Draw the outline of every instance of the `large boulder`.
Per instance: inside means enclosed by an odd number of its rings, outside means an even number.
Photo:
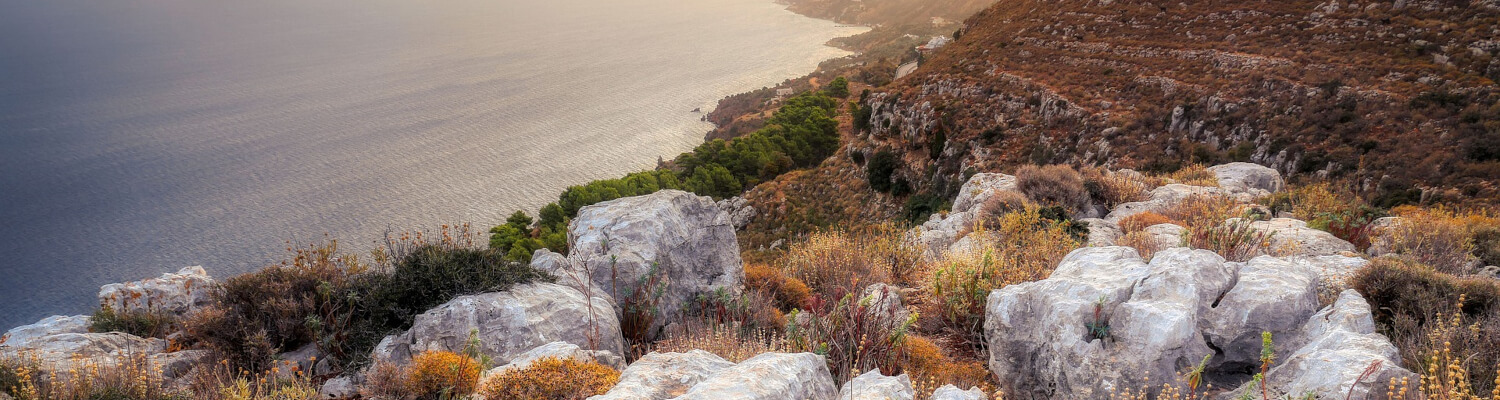
[[[480,344],[480,352],[491,357],[497,365],[509,363],[523,353],[549,343],[560,341],[595,350],[607,351],[617,355],[624,354],[624,344],[618,320],[607,298],[601,296],[589,297],[571,287],[550,283],[531,283],[516,286],[507,291],[461,296],[418,315],[411,329],[404,333],[388,337],[377,346],[372,355],[372,359],[402,364],[423,351],[463,351],[468,344],[471,331],[475,333]]]
[[[1214,358],[1214,365],[1259,365],[1258,357],[1262,346],[1262,332],[1271,332],[1277,351],[1283,353],[1293,350],[1284,339],[1291,338],[1317,309],[1319,305],[1317,294],[1319,275],[1300,265],[1281,258],[1261,256],[1251,260],[1238,270],[1238,281],[1206,315],[1205,332],[1215,346],[1223,351],[1223,356]]]
[[[859,301],[866,305],[870,316],[875,318],[874,323],[887,330],[899,327],[910,318],[910,312],[905,308],[901,295],[901,289],[896,286],[883,283],[877,283],[866,287],[861,294]]]
[[[1151,212],[1162,213],[1174,207],[1182,201],[1195,196],[1228,196],[1232,195],[1227,190],[1216,187],[1193,186],[1182,184],[1169,184],[1154,189],[1149,192],[1149,198],[1143,201],[1120,204],[1111,211],[1103,219],[1112,223],[1116,223],[1129,216],[1145,212]]]
[[[1397,348],[1385,337],[1376,333],[1369,305],[1355,290],[1347,290],[1341,293],[1337,301],[1310,317],[1294,342],[1301,344],[1291,355],[1282,360],[1266,374],[1265,383],[1273,397],[1313,395],[1317,398],[1365,398],[1383,393],[1392,379],[1414,378],[1415,374],[1401,367]],[[1260,387],[1247,385],[1220,397],[1224,399],[1238,398],[1246,391],[1258,391]]]
[[[894,377],[882,375],[878,369],[873,369],[852,379],[844,384],[839,391],[837,396],[837,400],[912,400],[915,395],[910,377],[905,374]]]
[[[91,317],[82,315],[72,316],[62,316],[58,315],[45,318],[36,323],[17,327],[10,330],[0,336],[0,352],[4,352],[6,348],[19,348],[27,346],[28,342],[45,336],[69,333],[88,333]]]
[[[1284,182],[1278,170],[1256,164],[1240,162],[1226,164],[1209,167],[1208,171],[1214,173],[1218,181],[1218,185],[1234,194],[1246,193],[1255,196],[1262,196],[1279,191],[1283,188]]]
[[[795,399],[802,400],[835,400],[837,390],[823,356],[810,353],[766,353],[751,358],[731,367],[723,369],[694,386],[688,392],[675,398],[681,400],[720,400],[724,399],[763,400]]]
[[[1251,223],[1251,229],[1271,234],[1270,243],[1272,252],[1282,255],[1322,256],[1351,253],[1357,250],[1354,245],[1335,236],[1330,233],[1308,227],[1306,222],[1299,220],[1287,218],[1276,218],[1268,221],[1256,221]]]
[[[734,364],[706,351],[700,350],[693,350],[685,353],[650,353],[640,358],[623,370],[618,383],[605,394],[591,397],[588,400],[665,400],[674,398],[685,393],[695,385],[720,371],[734,366]]]
[[[182,315],[209,303],[214,281],[201,266],[184,267],[175,273],[165,273],[159,277],[132,282],[109,284],[101,287],[98,297],[100,307],[107,307],[120,312],[165,312],[177,315]]]
[[[1146,387],[1149,382],[1171,382],[1178,372],[1197,363],[1205,356],[1214,352],[1200,333],[1200,315],[1234,282],[1232,267],[1217,255],[1207,251],[1175,248],[1162,251],[1147,265],[1133,249],[1127,247],[1083,248],[1070,253],[1047,280],[1009,286],[992,292],[988,298],[985,327],[990,346],[990,367],[1002,383],[1011,385],[1010,393],[1033,398],[1106,398],[1117,389]]]
[[[722,290],[738,290],[743,278],[743,267],[735,232],[729,216],[709,198],[675,190],[664,190],[648,195],[617,199],[582,208],[569,225],[570,260],[577,262],[569,268],[578,268],[598,286],[611,289],[613,298],[624,303],[632,294],[649,293],[655,287],[647,287],[654,280],[665,287],[658,302],[657,318],[653,321],[653,330],[677,319],[681,307],[700,294]]]

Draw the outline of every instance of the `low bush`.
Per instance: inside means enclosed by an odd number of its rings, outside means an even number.
[[[1002,191],[994,194],[979,205],[978,213],[976,217],[976,225],[988,230],[999,229],[1000,222],[1007,215],[1019,211],[1023,211],[1028,207],[1035,205],[1021,193],[1014,191]]]
[[[963,388],[978,387],[987,393],[995,393],[995,386],[992,375],[981,360],[958,360],[943,354],[941,347],[925,337],[909,334],[900,351],[899,361],[902,371],[911,377],[916,398],[927,398],[939,387],[950,384]]]
[[[1148,190],[1152,187],[1147,178],[1139,174],[1117,173],[1101,168],[1085,168],[1080,171],[1085,187],[1095,204],[1102,205],[1108,209],[1112,209],[1121,204],[1149,200]]]
[[[159,311],[142,311],[138,310],[126,311],[117,311],[108,305],[95,311],[90,319],[89,332],[122,332],[141,337],[165,338],[167,334],[173,332],[178,324],[178,318],[170,313]]]
[[[493,249],[475,249],[473,235],[464,227],[452,229],[445,226],[437,237],[417,233],[388,238],[385,247],[375,253],[371,264],[357,257],[339,252],[336,240],[295,250],[289,259],[254,273],[226,279],[214,290],[213,303],[183,323],[186,343],[216,351],[238,368],[253,371],[265,371],[272,367],[272,356],[312,343],[330,357],[361,366],[376,343],[387,334],[408,328],[417,314],[462,295],[504,290],[513,285],[536,281],[550,281],[554,278],[505,257]]]
[[[1198,195],[1189,197],[1180,201],[1160,214],[1189,230],[1197,231],[1217,227],[1230,218],[1246,217],[1246,213],[1242,205],[1230,198],[1222,196],[1204,195]]]
[[[1090,196],[1079,173],[1069,166],[1063,165],[1032,166],[1028,165],[1017,170],[1016,175],[1018,189],[1031,200],[1046,205],[1054,205],[1063,207],[1071,214],[1077,214],[1086,210],[1090,205]]]
[[[1172,182],[1188,185],[1196,186],[1217,187],[1218,183],[1217,177],[1213,172],[1209,171],[1206,166],[1199,164],[1191,164],[1166,175],[1166,179]]]
[[[807,303],[812,295],[811,289],[799,279],[787,276],[779,269],[763,263],[751,263],[744,266],[744,282],[747,289],[768,294],[775,302],[778,309],[787,310],[808,307]]]
[[[490,399],[541,400],[580,400],[605,393],[619,381],[620,373],[606,366],[591,362],[584,362],[573,359],[563,359],[548,357],[534,362],[526,368],[507,371],[487,380],[479,393]]]
[[[414,356],[407,375],[405,389],[412,395],[420,399],[444,399],[459,398],[469,395],[476,390],[482,367],[479,362],[467,356],[447,351],[427,351]]]
[[[1228,261],[1243,262],[1260,255],[1269,254],[1278,249],[1272,249],[1271,241],[1272,233],[1252,228],[1251,220],[1244,218],[1208,227],[1195,229],[1187,231],[1189,245],[1193,248],[1210,250],[1222,256]]]
[[[1150,261],[1156,252],[1163,250],[1157,241],[1155,235],[1144,231],[1133,231],[1125,234],[1115,241],[1115,245],[1130,247],[1136,249],[1143,260]]]
[[[1273,194],[1260,200],[1260,204],[1267,206],[1273,216],[1283,213],[1290,213],[1296,218],[1308,221],[1309,227],[1329,232],[1342,239],[1355,244],[1358,249],[1362,250],[1370,247],[1370,223],[1384,215],[1383,211],[1369,206],[1361,197],[1349,190],[1343,188],[1347,185],[1336,186],[1328,182],[1315,182]]]
[[[909,315],[903,321],[900,311],[901,307],[877,307],[873,304],[875,294],[865,297],[859,297],[855,294],[848,294],[835,303],[816,299],[808,310],[794,310],[786,329],[786,337],[792,348],[798,351],[812,352],[824,355],[836,382],[844,382],[865,371],[876,368],[889,372],[896,372],[900,348],[917,315]]]
[[[1434,375],[1434,379],[1451,382],[1454,376],[1442,378],[1440,374],[1447,374],[1448,362],[1460,359],[1467,376],[1463,379],[1479,394],[1495,389],[1496,366],[1500,361],[1500,284],[1481,278],[1457,278],[1415,261],[1382,256],[1374,260],[1350,279],[1350,286],[1360,292],[1370,304],[1379,329],[1397,345],[1403,358],[1403,364],[1414,371]]]
[[[738,295],[725,290],[719,290],[714,292],[701,294],[685,307],[685,313],[690,319],[699,321],[709,326],[737,326],[748,331],[776,331],[786,326],[787,321],[785,316],[776,306],[776,302],[770,295],[760,291],[747,291]]]

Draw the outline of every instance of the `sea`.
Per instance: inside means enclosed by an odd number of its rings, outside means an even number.
[[[824,43],[866,30],[793,14],[770,0],[234,0],[0,0],[0,321],[0,331],[54,314],[91,313],[100,284],[144,279],[198,264],[219,280],[258,269],[285,258],[288,248],[335,238],[350,253],[369,250],[388,233],[468,223],[481,233],[518,209],[533,212],[569,186],[649,168],[701,143],[711,125],[700,118],[725,96],[772,85],[813,71],[821,61],[849,55]]]

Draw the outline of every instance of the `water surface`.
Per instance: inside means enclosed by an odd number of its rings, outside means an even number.
[[[88,312],[99,285],[153,276],[197,264],[220,278],[252,270],[282,257],[287,240],[310,242],[328,234],[350,247],[367,247],[386,231],[469,221],[486,228],[516,209],[535,210],[567,186],[653,166],[657,156],[671,157],[698,144],[710,126],[698,120],[719,98],[810,72],[820,61],[846,54],[822,43],[861,31],[791,14],[768,0],[446,0],[258,0],[245,2],[190,0],[0,0],[0,150],[0,330],[51,314]]]

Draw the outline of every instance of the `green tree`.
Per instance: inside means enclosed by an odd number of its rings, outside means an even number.
[[[743,190],[743,186],[727,168],[717,164],[711,164],[697,169],[686,185],[695,193],[710,196],[716,199],[720,199],[737,195]]]
[[[872,157],[866,166],[867,179],[871,188],[880,192],[890,192],[893,188],[892,177],[898,165],[899,161],[896,155],[888,150],[881,150]]]
[[[837,98],[845,98],[849,96],[848,81],[843,77],[837,77],[826,86],[825,90],[829,96]]]

